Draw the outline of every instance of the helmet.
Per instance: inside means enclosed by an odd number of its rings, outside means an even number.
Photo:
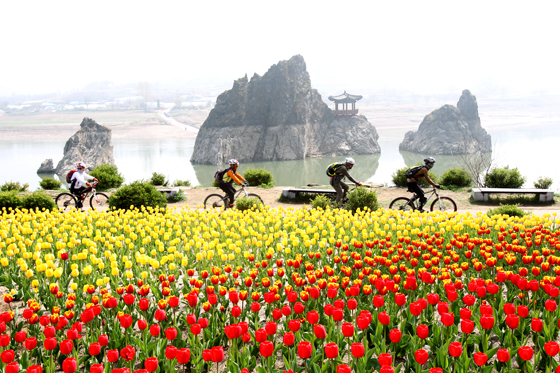
[[[239,165],[239,161],[235,159],[231,159],[228,161],[229,165]]]
[[[345,159],[345,163],[347,163],[353,165],[355,164],[355,160],[353,158],[349,157]]]
[[[76,165],[76,166],[78,169],[82,168],[86,168],[86,165],[84,163],[80,162],[79,161]]]
[[[424,161],[426,165],[429,169],[431,169],[436,161],[435,160],[433,157],[428,157],[424,159]]]

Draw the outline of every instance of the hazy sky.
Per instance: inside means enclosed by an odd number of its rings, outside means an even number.
[[[170,81],[228,83],[244,75],[264,74],[271,65],[297,54],[303,55],[314,86],[338,86],[342,89],[394,87],[425,91],[470,88],[486,84],[505,86],[514,91],[548,90],[555,93],[560,85],[558,39],[560,29],[556,1],[523,2],[519,1],[304,1],[129,1],[3,1],[0,13],[0,95],[76,90],[93,81],[109,80],[117,83]]]

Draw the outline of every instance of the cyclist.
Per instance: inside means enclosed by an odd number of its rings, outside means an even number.
[[[407,183],[408,191],[415,194],[420,200],[420,206],[419,211],[424,213],[423,207],[427,200],[425,197],[424,192],[417,183],[423,178],[426,178],[426,181],[433,186],[440,189],[440,185],[435,183],[429,178],[428,171],[435,165],[435,160],[432,156],[424,159],[424,165],[420,166],[412,176],[407,178]]]
[[[327,170],[327,175],[331,176],[330,184],[335,190],[337,193],[337,197],[335,201],[336,205],[339,205],[341,201],[343,201],[349,189],[348,185],[342,181],[344,177],[348,177],[351,181],[360,186],[363,184],[357,181],[351,177],[348,171],[352,169],[355,163],[355,159],[349,157],[345,159],[345,162],[331,164]]]
[[[87,192],[91,191],[92,185],[86,180],[94,180],[94,183],[97,183],[98,181],[95,177],[91,176],[85,172],[86,167],[84,163],[78,162],[76,166],[78,170],[72,174],[69,188],[71,193],[77,196],[78,200],[76,207],[81,208],[83,207],[82,202],[85,197]]]
[[[237,173],[239,162],[235,159],[230,159],[228,163],[229,163],[230,167],[226,169],[216,172],[215,178],[219,183],[219,188],[227,194],[229,198],[229,206],[226,206],[226,210],[228,207],[232,208],[235,196],[236,189],[232,185],[235,180],[236,184],[247,186],[248,182],[241,175]]]

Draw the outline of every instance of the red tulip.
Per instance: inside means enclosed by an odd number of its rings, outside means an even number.
[[[523,305],[519,305],[518,307],[517,305],[517,313],[519,316],[520,317],[524,318],[528,317],[529,313],[528,307]]]
[[[44,346],[47,351],[51,351],[55,349],[57,345],[57,341],[56,338],[46,338],[44,342]]]
[[[107,335],[105,334],[98,336],[98,341],[101,346],[103,347],[108,345],[109,340]]]
[[[178,349],[174,346],[167,346],[165,351],[165,355],[168,360],[172,360],[176,358]]]
[[[560,349],[560,347],[558,343],[554,341],[548,341],[550,342],[546,342],[544,346],[545,350],[546,353],[550,356],[555,356],[559,353]]]
[[[251,305],[251,311],[255,313],[259,312],[261,307],[260,303],[256,302],[253,302]]]
[[[423,340],[427,338],[429,334],[429,329],[426,325],[420,324],[422,325],[418,325],[416,330],[417,332],[418,337]]]
[[[427,299],[428,303],[432,305],[432,306],[438,303],[440,299],[440,297],[439,295],[434,293],[431,293],[427,295]]]
[[[107,353],[107,358],[109,362],[113,363],[119,360],[119,351],[116,349],[113,350],[108,350]]]
[[[416,302],[414,302],[410,304],[410,311],[412,315],[416,316],[420,315],[420,314],[422,310],[420,303]]]
[[[301,359],[306,359],[310,358],[313,351],[313,348],[310,342],[306,341],[303,341],[299,343],[298,348],[298,354]]]
[[[550,312],[554,312],[557,308],[557,304],[555,300],[550,300],[550,299],[545,302],[545,309]]]
[[[104,372],[104,368],[103,364],[95,364],[90,367],[90,373],[102,373]]]
[[[311,324],[315,324],[317,323],[319,319],[319,315],[317,311],[309,311],[307,314],[307,321]]]
[[[351,373],[351,368],[349,366],[345,365],[338,365],[337,368],[337,373]]]
[[[398,329],[392,329],[389,333],[389,337],[392,343],[398,343],[401,339],[402,334],[400,330]]]
[[[365,348],[363,344],[361,343],[354,343],[351,345],[351,349],[352,355],[356,358],[360,358],[364,356],[365,352]]]
[[[66,358],[63,362],[62,364],[62,368],[64,373],[74,373],[77,369],[77,362],[75,358]]]
[[[390,316],[386,313],[388,312],[381,312],[378,316],[378,318],[379,322],[383,325],[389,325],[390,323]]]
[[[508,314],[505,319],[507,326],[511,329],[516,329],[519,325],[519,316],[518,316],[514,314]]]
[[[150,334],[155,337],[159,336],[161,332],[161,329],[159,325],[155,324],[150,326]]]
[[[404,294],[400,293],[396,293],[395,296],[395,303],[399,306],[403,306],[406,302],[406,297]]]
[[[157,309],[154,316],[157,321],[162,321],[166,319],[166,312],[164,310],[158,309]]]
[[[357,319],[357,324],[359,329],[364,330],[368,328],[370,324],[370,320],[367,317],[363,316],[359,316]]]
[[[268,341],[264,341],[266,342],[261,343],[259,348],[261,355],[265,358],[272,356],[274,350],[274,346],[272,342]]]
[[[155,357],[150,357],[146,359],[144,364],[147,371],[150,372],[154,372],[157,370],[158,366],[159,363],[157,358]]]
[[[393,367],[389,366],[382,366],[379,371],[379,373],[395,373]]]
[[[140,310],[144,312],[148,310],[149,308],[149,300],[145,298],[143,298],[139,300],[139,306]]]
[[[15,356],[15,355],[14,351],[10,349],[10,350],[3,351],[0,355],[1,361],[5,364],[11,363],[14,360]]]
[[[474,322],[470,320],[461,320],[461,331],[466,334],[471,334],[474,329]]]
[[[382,366],[388,366],[392,365],[392,355],[387,353],[383,353],[378,356],[378,358],[379,364]]]
[[[344,316],[344,313],[342,309],[334,309],[334,310],[332,314],[333,320],[336,322],[342,321]]]
[[[258,329],[255,333],[255,338],[258,343],[261,343],[267,340],[267,334],[265,330],[263,329]]]
[[[37,339],[33,337],[30,337],[29,339],[28,337],[24,343],[25,348],[28,350],[32,350],[36,348],[37,344]]]
[[[128,305],[132,305],[134,303],[135,299],[134,295],[130,294],[125,294],[123,297],[124,303]]]
[[[132,361],[135,357],[135,348],[129,345],[126,345],[120,352],[120,356],[126,361]]]
[[[180,364],[186,364],[189,362],[191,355],[191,351],[187,348],[182,348],[178,350],[177,349],[176,359],[177,357],[177,362]]]
[[[223,347],[221,346],[216,346],[211,348],[211,360],[214,362],[221,362],[224,358],[224,354]]]
[[[301,324],[299,320],[292,320],[288,322],[288,327],[292,332],[296,332],[300,330]]]
[[[510,359],[510,357],[509,350],[505,349],[499,349],[497,352],[497,358],[499,361],[504,363],[509,361]]]
[[[486,354],[487,353],[480,352],[476,352],[478,353],[474,353],[473,357],[475,362],[478,366],[481,366],[487,363],[488,358]]]
[[[515,309],[515,305],[514,305],[511,303],[508,303],[504,304],[504,313],[507,315],[514,314],[516,312]]]
[[[384,305],[384,299],[383,297],[379,295],[375,295],[373,298],[373,304],[376,308],[380,308],[381,307]]]
[[[241,308],[240,307],[236,305],[237,306],[233,306],[231,311],[231,315],[236,318],[240,316],[241,312]]]
[[[291,313],[291,307],[288,305],[284,305],[282,308],[282,314],[285,316],[289,316]]]
[[[26,371],[26,373],[43,373],[43,371],[42,366],[38,365],[33,365],[29,367],[28,367]]]
[[[421,349],[420,349],[415,352],[415,358],[416,362],[422,365],[426,363],[428,359],[428,354],[425,350]]]
[[[451,342],[449,346],[449,355],[456,358],[460,356],[461,356],[463,350],[462,346],[460,342]]]
[[[443,313],[441,316],[441,320],[443,324],[444,325],[448,327],[454,324],[454,314],[452,313]]]
[[[334,306],[330,304],[326,304],[324,307],[324,314],[328,316],[332,316],[332,315],[334,311]]]
[[[4,335],[0,335],[0,347],[7,347],[10,343],[10,341],[11,339],[9,335],[2,334]]]
[[[523,346],[519,348],[518,353],[520,358],[526,361],[530,360],[533,356],[533,348],[528,346]]]
[[[342,326],[342,332],[344,336],[348,338],[353,337],[354,333],[354,325],[351,323],[343,323]]]
[[[99,354],[100,354],[101,350],[101,345],[98,343],[91,343],[88,350],[90,355],[95,356]]]
[[[16,332],[14,339],[15,339],[16,343],[22,343],[27,339],[27,335],[25,331],[19,331],[21,332]]]
[[[202,329],[200,325],[197,323],[191,325],[190,330],[193,335],[198,335],[200,334]]]
[[[347,305],[348,309],[352,310],[357,309],[358,304],[356,299],[352,298],[347,301]]]
[[[443,369],[436,367],[435,368],[431,368],[429,371],[429,373],[443,373]]]
[[[470,320],[472,316],[472,313],[470,309],[466,308],[462,308],[460,311],[460,316],[461,320]]]
[[[480,319],[480,323],[483,329],[484,329],[488,330],[493,328],[494,322],[495,321],[493,315],[483,314]]]
[[[314,325],[314,326],[313,330],[316,337],[316,338],[321,339],[327,338],[326,337],[326,330],[324,326],[322,325]]]
[[[204,361],[207,362],[212,361],[212,357],[211,350],[209,349],[204,349],[203,352],[202,356]]]
[[[277,326],[276,322],[270,321],[272,322],[267,322],[267,324],[265,326],[265,330],[267,334],[268,335],[272,335],[276,334],[277,330]]]
[[[177,336],[177,331],[174,327],[170,327],[165,330],[165,333],[166,339],[170,340],[174,340]]]
[[[333,359],[337,357],[338,357],[339,352],[338,345],[335,343],[334,343],[330,342],[332,343],[327,343],[325,346],[325,354],[328,359]]]
[[[535,332],[541,332],[543,329],[543,322],[542,320],[537,318],[533,318],[531,322],[531,329]]]
[[[293,333],[289,332],[286,332],[283,337],[283,341],[284,345],[289,346],[293,345],[295,341],[295,336]]]
[[[18,363],[16,362],[12,362],[7,365],[5,369],[5,373],[19,373],[20,367]]]

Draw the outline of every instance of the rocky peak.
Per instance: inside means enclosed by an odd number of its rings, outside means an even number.
[[[473,120],[479,120],[478,109],[477,101],[475,96],[466,88],[462,93],[462,94],[457,104],[457,107],[460,112],[466,119]]]

